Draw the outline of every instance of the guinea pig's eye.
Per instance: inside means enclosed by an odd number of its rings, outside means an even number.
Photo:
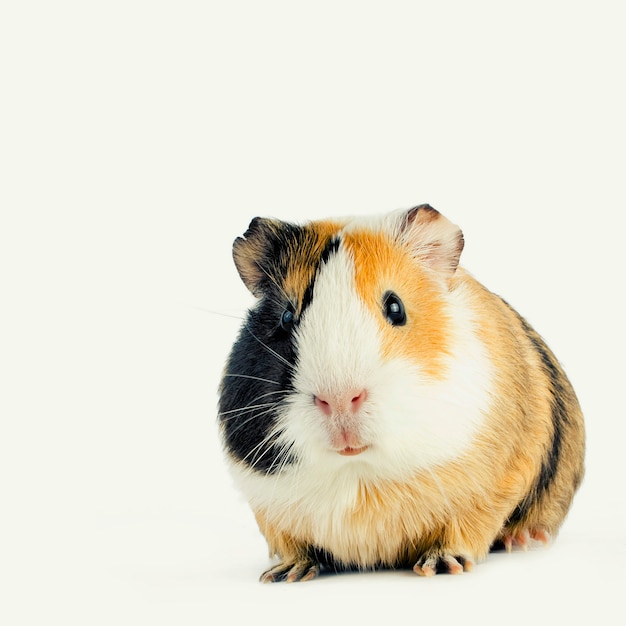
[[[404,306],[400,298],[394,293],[388,290],[383,297],[383,308],[385,316],[389,322],[391,324],[395,326],[403,326],[406,322],[406,314]]]
[[[288,332],[290,331],[292,327],[295,320],[295,312],[290,304],[283,312],[280,319],[280,325],[282,329]]]

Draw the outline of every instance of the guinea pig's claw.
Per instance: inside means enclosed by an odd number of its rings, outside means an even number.
[[[314,579],[319,573],[320,568],[319,564],[307,559],[293,562],[281,563],[263,573],[260,578],[261,583],[284,582],[290,583],[295,582],[305,582]]]
[[[466,557],[443,554],[437,554],[424,555],[414,566],[414,572],[421,576],[430,577],[440,573],[460,574],[464,571],[471,571],[474,564],[472,560]]]
[[[530,545],[532,540],[540,543],[546,546],[550,541],[550,536],[548,532],[542,529],[532,529],[530,530],[526,530],[518,531],[514,533],[505,535],[502,540],[504,547],[507,552],[512,552],[514,546],[519,546],[522,550],[527,551]]]

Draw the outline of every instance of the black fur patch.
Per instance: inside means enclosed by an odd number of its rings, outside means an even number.
[[[296,460],[289,446],[281,446],[276,442],[278,417],[287,397],[293,390],[293,376],[297,356],[293,333],[299,321],[295,318],[292,329],[281,326],[280,320],[285,309],[290,306],[299,310],[300,317],[312,299],[314,278],[307,286],[302,303],[290,302],[282,286],[294,260],[305,263],[314,277],[321,264],[327,261],[338,248],[340,240],[331,237],[322,247],[311,227],[301,227],[285,223],[264,225],[262,254],[256,261],[261,271],[258,285],[259,301],[249,312],[228,359],[224,376],[220,387],[219,418],[223,429],[225,445],[231,455],[261,473],[272,474]],[[254,236],[260,226],[253,224],[246,237]]]
[[[316,274],[320,267],[328,262],[332,255],[336,254],[340,246],[341,241],[339,237],[333,237],[328,242],[321,255],[318,263],[317,264]],[[313,297],[313,291],[315,280],[313,280],[308,285],[301,304],[301,314],[304,312],[311,302]]]
[[[320,257],[320,265],[326,264],[332,255],[337,253],[339,249],[341,242],[341,238],[337,236],[331,238],[328,242]]]
[[[291,386],[295,356],[290,335],[280,328],[279,319],[280,312],[271,301],[262,301],[254,310],[250,311],[230,354],[220,391],[219,418],[223,426],[226,446],[235,457],[262,472],[267,473],[277,472],[282,463],[291,462],[289,451],[279,448],[275,442],[276,436],[271,434],[276,425],[276,414]]]
[[[314,562],[319,564],[323,571],[331,572],[336,574],[343,573],[367,571],[373,571],[387,569],[391,568],[382,564],[378,564],[367,567],[363,567],[355,563],[344,563],[336,559],[332,553],[322,548],[315,546],[311,546],[308,550],[308,557]]]
[[[516,507],[507,521],[507,525],[517,523],[523,520],[531,508],[545,493],[553,481],[559,467],[564,431],[569,420],[564,398],[567,393],[565,386],[564,376],[554,357],[541,338],[525,319],[521,316],[503,300],[506,305],[516,314],[526,334],[540,357],[543,369],[550,382],[549,386],[553,429],[552,438],[539,473],[531,490],[523,500]]]

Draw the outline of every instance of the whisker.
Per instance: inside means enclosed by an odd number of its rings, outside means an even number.
[[[222,312],[197,306],[192,306],[193,309],[211,314],[234,319],[243,320],[246,318],[243,315],[241,316]]]
[[[249,379],[261,382],[266,382],[271,384],[280,385],[281,383],[272,380],[259,377],[255,376],[239,374],[225,374],[224,377],[233,377]]]
[[[268,410],[260,414],[255,414],[248,417],[242,422],[230,430],[230,434],[232,435],[236,433],[252,422],[259,417],[271,411],[269,408]],[[234,416],[226,420],[224,421],[228,421],[234,419]]]
[[[249,423],[266,415],[269,414],[276,409],[279,405],[279,403],[265,405],[266,407],[266,410],[260,412],[256,412],[249,416],[245,418],[245,420],[239,424],[234,426],[230,431],[231,433],[235,433]],[[235,415],[226,418],[222,422],[229,422],[244,416],[240,415]]]
[[[257,396],[253,399],[249,401],[249,403],[239,407],[225,411],[219,413],[218,415],[222,415],[238,411],[244,411],[250,408],[262,408],[269,405],[273,403],[251,404],[254,403],[258,403],[262,399],[270,396],[274,396],[278,394],[283,394],[286,396],[288,392],[282,389],[278,390],[270,391]]]
[[[269,404],[263,406],[269,407],[266,410],[258,413],[255,413],[246,419],[240,424],[234,427],[235,428],[230,431],[232,435],[240,430],[249,423],[272,412],[276,407],[280,406],[280,402]],[[226,418],[226,419],[222,421],[228,421],[236,419],[240,416],[238,415]]]
[[[280,361],[286,365],[289,369],[294,369],[294,365],[290,363],[283,357],[268,346],[260,339],[249,329],[248,325],[245,325],[244,327],[256,341],[260,343],[263,347]]]
[[[278,405],[274,401],[269,403],[265,403],[253,405],[248,405],[244,407],[241,407],[224,411],[218,413],[218,418],[229,414],[236,413],[241,414],[246,413],[252,411],[256,409],[260,409]],[[279,391],[274,393],[280,393]]]
[[[290,458],[290,453],[295,445],[294,442],[290,442],[290,443],[281,447],[274,460],[270,466],[267,471],[268,475],[277,465],[277,473],[281,473],[284,469],[288,463]]]
[[[254,446],[242,460],[245,463],[251,455],[256,455],[257,451],[263,446],[271,443],[273,444],[277,435],[276,433],[272,431],[265,437],[255,446]],[[253,466],[268,452],[271,446],[268,445],[265,451],[261,456],[262,457],[254,458],[249,462]]]
[[[272,447],[278,443],[281,432],[281,427],[275,426],[242,460],[245,461],[252,455],[254,455],[250,462],[251,467],[257,465],[272,448]],[[278,451],[278,455],[280,455],[281,451],[285,446],[281,444]],[[263,448],[263,446],[266,446],[260,455],[258,454]]]

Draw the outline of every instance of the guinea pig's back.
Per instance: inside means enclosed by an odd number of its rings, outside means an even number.
[[[505,301],[485,288],[466,272],[458,269],[450,294],[456,292],[471,300],[477,323],[476,332],[484,344],[492,362],[494,375],[493,402],[478,446],[490,451],[495,449],[506,462],[497,464],[501,473],[497,480],[497,489],[522,488],[520,500],[509,516],[499,539],[521,537],[521,533],[544,533],[555,536],[570,506],[575,492],[583,478],[585,438],[582,412],[574,390],[561,365],[540,335]]]

